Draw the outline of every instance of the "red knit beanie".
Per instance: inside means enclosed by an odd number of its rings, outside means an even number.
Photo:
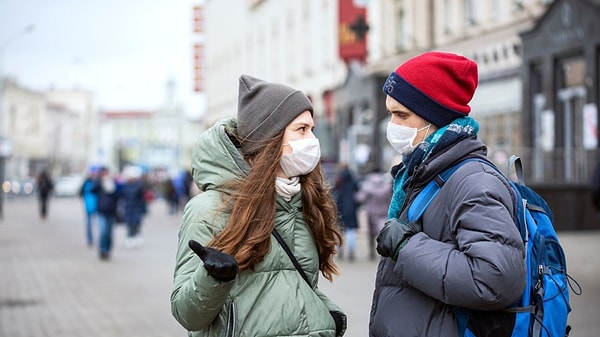
[[[418,115],[435,125],[441,127],[450,124],[454,119],[468,115],[471,109],[468,104],[472,98],[478,83],[478,73],[477,64],[468,58],[456,54],[441,52],[426,52],[410,59],[401,65],[389,75],[383,87],[383,92],[396,100]]]

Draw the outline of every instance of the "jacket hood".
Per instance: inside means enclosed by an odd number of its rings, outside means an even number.
[[[195,182],[199,189],[203,191],[214,189],[221,190],[222,185],[227,182],[237,179],[242,179],[246,177],[249,170],[249,165],[244,159],[240,151],[231,140],[228,134],[237,134],[237,120],[234,118],[227,118],[218,122],[213,126],[202,133],[194,146],[192,153],[192,174]]]

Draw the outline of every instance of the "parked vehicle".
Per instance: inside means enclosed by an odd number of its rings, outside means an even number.
[[[54,195],[58,197],[71,197],[78,196],[82,185],[85,179],[80,175],[70,175],[68,176],[62,176],[56,179],[54,187]]]

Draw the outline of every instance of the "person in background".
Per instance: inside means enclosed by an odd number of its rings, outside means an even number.
[[[180,228],[173,289],[171,296],[171,310],[177,321],[189,331],[189,336],[342,336],[345,330],[345,313],[318,288],[319,272],[329,281],[338,271],[333,258],[336,247],[342,239],[337,221],[336,208],[320,166],[320,145],[314,134],[313,108],[305,93],[287,86],[268,82],[243,74],[239,83],[238,117],[222,120],[201,134],[193,150],[192,161],[194,181],[203,191],[187,203]]]
[[[339,163],[338,170],[335,178],[334,189],[335,199],[339,214],[341,224],[345,239],[345,246],[339,247],[338,258],[344,259],[344,249],[346,248],[348,252],[348,257],[349,261],[355,261],[356,241],[356,235],[359,225],[357,215],[357,210],[359,205],[355,197],[358,190],[358,184],[346,163]]]
[[[387,219],[388,206],[390,203],[392,195],[391,177],[388,179],[387,175],[377,171],[374,171],[366,175],[359,185],[359,190],[356,194],[356,199],[364,208],[367,215],[369,238],[369,259],[373,261],[376,257],[375,241],[378,235]]]
[[[86,241],[88,246],[92,247],[94,243],[93,236],[93,220],[96,214],[97,210],[97,198],[96,194],[92,192],[94,186],[98,177],[98,168],[90,168],[88,174],[84,180],[80,189],[79,196],[83,200],[85,215],[85,227]]]
[[[143,239],[141,235],[141,227],[143,218],[147,210],[145,197],[146,187],[142,179],[142,171],[140,167],[136,166],[127,166],[122,173],[125,180],[122,190],[122,198],[124,215],[124,219],[127,229],[127,237],[125,241],[126,248],[140,247],[143,243]]]
[[[503,310],[520,298],[525,285],[525,253],[522,240],[513,218],[516,201],[506,178],[490,165],[477,161],[466,162],[445,182],[420,219],[408,222],[408,207],[425,185],[443,171],[466,158],[487,159],[487,148],[477,137],[479,125],[470,115],[470,103],[478,83],[477,64],[462,55],[435,51],[424,53],[409,59],[388,76],[382,89],[386,96],[385,104],[390,116],[387,131],[387,140],[402,157],[401,163],[392,168],[393,194],[388,213],[388,219],[377,238],[377,251],[382,257],[378,266],[368,334],[372,337],[406,336],[451,337],[461,336],[467,326],[457,324],[462,308],[469,309],[468,328],[477,336],[511,336],[516,315]]]
[[[191,174],[190,170],[185,170],[183,173],[183,195],[182,206],[186,206],[184,205],[193,197],[192,188],[193,184],[194,186],[193,177]]]
[[[97,197],[98,224],[99,230],[99,240],[98,244],[99,258],[105,261],[109,259],[113,244],[113,228],[116,220],[117,212],[117,208],[121,191],[116,181],[110,175],[108,167],[101,167],[98,173],[99,177],[91,190]]]
[[[42,169],[37,178],[36,182],[36,186],[38,194],[39,208],[40,216],[42,220],[46,220],[48,214],[49,200],[50,197],[54,188],[54,182],[50,174],[47,169]]]
[[[179,211],[179,196],[173,178],[167,177],[162,184],[163,188],[163,196],[165,201],[167,205],[168,213],[170,215],[177,215]]]

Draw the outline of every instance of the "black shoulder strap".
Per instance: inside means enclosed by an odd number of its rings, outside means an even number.
[[[307,276],[301,266],[288,246],[280,235],[275,228],[272,233],[281,246],[289,257],[294,266],[308,285],[312,288],[312,286]]]

